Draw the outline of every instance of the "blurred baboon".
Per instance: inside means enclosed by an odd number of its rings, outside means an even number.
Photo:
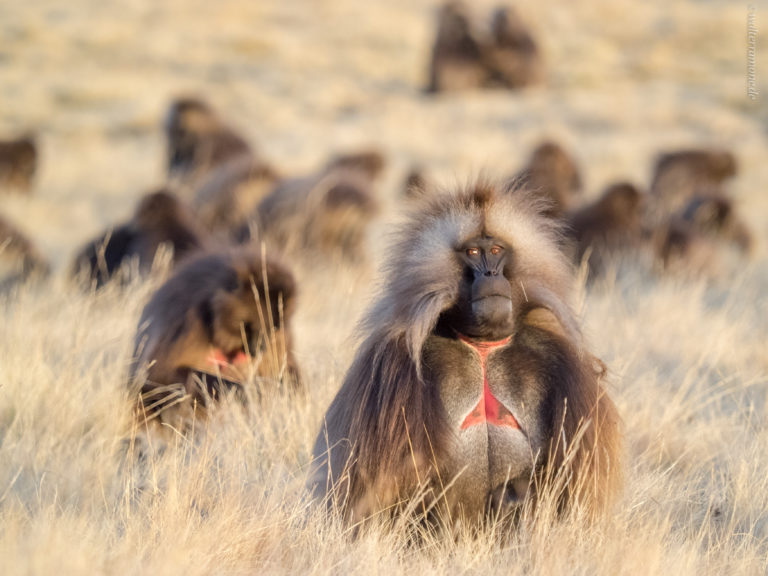
[[[31,135],[12,140],[0,141],[0,187],[26,192],[30,192],[37,167],[38,159],[37,146],[35,140]]]
[[[484,59],[484,50],[472,27],[464,5],[457,1],[451,1],[441,6],[437,20],[437,34],[433,45],[430,66],[428,92],[452,91],[482,87],[487,81],[488,75]]]
[[[143,274],[150,271],[157,252],[161,245],[166,245],[173,250],[172,258],[175,263],[208,244],[207,235],[198,224],[194,215],[183,202],[167,189],[146,195],[140,202],[131,220],[101,234],[95,239],[87,243],[76,256],[72,272],[77,276],[87,273],[88,285],[102,286],[122,269],[123,265],[135,257],[138,261],[138,271]]]
[[[380,151],[373,149],[365,149],[357,152],[349,152],[337,155],[331,158],[327,163],[325,169],[326,173],[334,172],[340,170],[345,170],[359,173],[371,181],[378,179],[381,175],[386,165],[386,160],[384,156]]]
[[[542,76],[542,64],[539,49],[528,28],[522,20],[516,10],[510,7],[500,7],[494,12],[491,22],[491,41],[487,52],[486,59],[490,74],[490,83],[512,89],[519,88],[540,81]]]
[[[428,195],[414,209],[391,253],[384,289],[364,320],[365,337],[317,436],[309,488],[317,497],[326,497],[351,523],[397,506],[417,495],[424,507],[410,507],[439,522],[463,518],[472,523],[490,515],[513,516],[528,497],[534,503],[544,500],[563,512],[573,506],[596,513],[606,507],[621,485],[620,420],[600,381],[605,367],[587,350],[570,305],[574,271],[558,245],[558,224],[540,214],[541,200],[522,189],[508,194],[481,182],[457,193]]]
[[[19,283],[31,278],[44,278],[50,273],[50,266],[33,242],[26,237],[21,231],[8,220],[0,216],[0,291],[5,290]]]
[[[718,194],[724,181],[734,176],[737,171],[737,163],[733,154],[727,150],[713,149],[691,149],[662,154],[657,160],[652,181],[651,191],[660,207],[659,218],[683,208],[694,195]]]
[[[195,200],[195,207],[201,222],[210,232],[229,239],[244,225],[249,215],[253,214],[261,200],[272,190],[279,180],[279,176],[271,167],[252,157],[242,157],[212,171],[197,190]]]
[[[512,178],[513,188],[523,186],[549,200],[550,204],[545,213],[552,218],[559,218],[565,212],[574,208],[581,191],[581,178],[578,166],[574,158],[558,143],[551,141],[545,141],[535,148],[525,168]]]
[[[368,226],[379,211],[379,206],[372,189],[370,181],[357,173],[338,169],[315,178],[285,181],[276,187],[259,205],[255,220],[259,238],[290,253],[303,252],[330,256],[337,254],[347,261],[360,264],[366,261],[366,238]],[[240,239],[247,235],[240,233]]]
[[[367,260],[366,239],[368,226],[379,211],[379,204],[374,194],[373,181],[383,166],[383,158],[379,154],[376,163],[365,159],[369,153],[340,155],[330,160],[319,174],[304,178],[288,179],[279,182],[270,193],[259,205],[255,213],[237,235],[238,242],[263,241],[284,253],[308,253],[329,256],[337,255],[350,263],[361,264]]]
[[[204,177],[209,170],[242,156],[253,156],[253,150],[247,142],[221,119],[208,104],[198,98],[179,98],[171,103],[167,115],[165,127],[167,146],[167,163],[169,177],[189,181]]]
[[[695,273],[716,271],[720,262],[719,248],[734,248],[743,254],[749,254],[753,244],[753,237],[747,225],[739,216],[731,200],[723,195],[694,196],[685,206],[671,217],[657,232],[656,245],[657,254],[664,269],[675,269]]]
[[[403,184],[403,196],[410,199],[414,198],[418,198],[426,194],[434,192],[434,185],[428,177],[423,169],[417,166],[412,166],[406,175]]]
[[[201,253],[184,262],[154,295],[143,310],[135,338],[134,357],[130,377],[131,385],[140,389],[138,410],[141,416],[183,426],[195,409],[205,407],[209,400],[231,390],[247,399],[244,387],[252,374],[258,384],[278,387],[284,384],[296,389],[300,386],[299,372],[293,354],[290,327],[296,292],[293,274],[272,257],[261,258],[258,250],[240,248],[224,252]]]
[[[566,215],[565,219],[568,225],[568,233],[575,241],[575,257],[577,264],[589,253],[588,263],[592,276],[596,275],[603,271],[607,258],[639,248],[643,239],[643,216],[644,196],[632,183],[622,182],[608,186],[601,196],[594,202]]]

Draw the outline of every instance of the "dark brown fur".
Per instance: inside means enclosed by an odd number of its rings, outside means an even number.
[[[731,199],[721,195],[694,196],[688,204],[675,214],[662,226],[657,234],[656,245],[657,255],[664,269],[680,269],[692,272],[716,271],[720,259],[718,247],[733,247],[743,254],[750,254],[753,244],[753,236],[745,222],[739,216]]]
[[[38,159],[37,145],[33,137],[26,136],[13,140],[0,141],[0,186],[28,193],[31,189],[37,169]]]
[[[379,150],[372,149],[340,154],[330,159],[326,165],[325,171],[328,173],[341,170],[360,173],[364,177],[371,181],[378,179],[386,166],[386,160],[384,156]]]
[[[652,181],[651,190],[664,213],[668,214],[683,208],[695,195],[718,194],[724,181],[736,175],[737,171],[737,162],[731,151],[716,149],[691,149],[662,154],[657,160]]]
[[[195,206],[201,222],[210,232],[227,239],[232,239],[245,224],[249,216],[253,214],[260,202],[266,197],[279,181],[279,175],[269,166],[256,159],[249,157],[241,157],[211,172],[196,192]]]
[[[445,379],[473,373],[475,365],[451,328],[452,311],[457,305],[463,269],[456,263],[456,248],[467,237],[490,235],[503,240],[514,252],[509,281],[516,313],[511,342],[497,354],[505,369],[499,377],[523,389],[539,408],[531,417],[531,427],[541,431],[540,446],[531,446],[532,475],[518,480],[534,501],[549,497],[560,511],[576,507],[594,513],[604,510],[619,488],[621,477],[620,422],[616,410],[600,382],[603,371],[599,362],[586,350],[569,303],[574,274],[558,246],[556,224],[540,215],[541,204],[530,194],[520,191],[503,195],[494,187],[481,183],[457,194],[427,196],[413,211],[393,249],[384,289],[364,322],[366,335],[340,390],[329,409],[314,447],[315,466],[309,481],[310,490],[339,506],[346,518],[354,522],[421,496],[425,511],[434,505],[454,519],[462,516],[472,523],[485,514],[496,495],[472,478],[473,470],[460,475],[468,463],[457,457],[452,448],[457,432],[448,425],[446,407],[439,391]],[[564,451],[563,437],[570,448]]]
[[[205,102],[196,98],[180,98],[171,103],[167,116],[165,127],[167,146],[167,164],[169,176],[192,182],[204,176],[211,170],[228,162],[243,156],[253,156],[253,150],[246,140],[220,119],[213,109]]]
[[[488,75],[484,59],[484,50],[472,27],[464,5],[459,2],[449,2],[441,7],[437,19],[437,32],[432,51],[427,92],[437,92],[477,88],[486,85]]]
[[[550,205],[546,210],[547,215],[554,218],[559,218],[565,212],[574,208],[581,191],[581,175],[575,159],[558,143],[551,141],[544,141],[534,150],[525,168],[512,179],[516,186],[522,186],[540,195],[549,201]]]
[[[145,196],[140,202],[131,220],[104,233],[86,244],[76,257],[73,269],[75,275],[80,275],[86,270],[89,285],[102,286],[120,271],[124,264],[134,258],[138,259],[138,271],[145,274],[150,270],[157,251],[162,244],[173,248],[173,259],[176,263],[188,255],[205,247],[208,243],[207,236],[198,224],[194,216],[184,204],[171,192],[165,189]]]
[[[281,382],[296,388],[300,384],[298,368],[293,353],[290,327],[295,301],[296,287],[291,272],[271,256],[263,260],[258,251],[243,248],[224,252],[204,253],[186,261],[153,296],[143,311],[136,334],[130,383],[140,389],[139,411],[142,415],[177,424],[188,419],[196,406],[202,407],[225,386],[243,392],[249,369],[253,369],[258,382],[279,387]],[[210,357],[215,351],[232,362],[217,368],[211,364]],[[236,363],[232,358],[245,353],[251,358]]]
[[[329,256],[337,255],[350,262],[361,264],[367,260],[367,227],[379,211],[379,205],[374,193],[370,171],[345,163],[338,167],[338,161],[333,161],[318,175],[305,178],[289,179],[280,182],[260,204],[250,222],[242,227],[237,239],[241,241],[263,241],[284,253]]]
[[[490,84],[512,89],[520,88],[540,81],[542,77],[542,67],[540,51],[529,29],[522,20],[516,10],[511,7],[500,7],[494,12],[491,22],[491,41],[486,58],[490,74]]]
[[[569,233],[576,242],[575,259],[579,264],[589,251],[589,266],[592,275],[599,274],[604,267],[606,258],[638,248],[643,240],[643,217],[644,195],[631,183],[622,182],[609,186],[596,201],[566,216]]]
[[[424,170],[417,166],[413,166],[406,175],[403,184],[403,196],[410,199],[421,197],[434,191],[434,185],[428,177]]]

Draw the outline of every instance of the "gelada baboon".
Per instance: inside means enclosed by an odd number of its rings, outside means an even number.
[[[31,135],[12,140],[0,141],[0,186],[18,190],[24,192],[29,192],[37,169],[38,156],[36,142]]]
[[[163,189],[145,196],[140,202],[131,220],[124,224],[107,231],[85,245],[76,257],[73,269],[75,276],[86,275],[89,286],[101,287],[121,270],[124,265],[134,258],[138,259],[138,272],[144,274],[150,271],[157,252],[161,245],[166,245],[173,249],[173,261],[177,262],[192,253],[205,247],[208,242],[206,234],[199,226],[194,215],[183,202],[167,189]]]
[[[268,165],[251,157],[243,157],[232,161],[212,171],[197,190],[195,196],[195,208],[201,222],[207,230],[223,238],[232,239],[245,223],[249,215],[253,214],[261,200],[268,195],[279,181],[279,175]]]
[[[491,41],[487,53],[487,60],[490,76],[490,84],[512,89],[518,88],[538,82],[542,76],[542,63],[538,47],[528,28],[514,8],[510,7],[498,7],[491,18]]]
[[[28,238],[14,225],[0,215],[0,292],[28,279],[46,277],[50,271],[50,266],[33,242]]]
[[[431,93],[475,88],[483,86],[487,80],[488,73],[485,66],[483,46],[473,30],[464,5],[456,1],[445,3],[440,9],[437,19],[437,32],[432,50],[427,91]]]
[[[258,383],[280,387],[281,383],[297,389],[300,385],[298,368],[293,356],[290,324],[294,306],[296,290],[293,274],[274,258],[259,256],[259,250],[240,248],[222,252],[210,252],[197,255],[184,262],[154,295],[143,310],[136,335],[130,384],[140,390],[138,410],[141,417],[181,425],[188,421],[197,407],[202,409],[210,399],[231,390],[247,399],[243,386],[253,375]]]
[[[737,174],[737,164],[734,155],[727,150],[713,149],[691,149],[662,154],[657,160],[652,181],[651,191],[664,213],[668,214],[684,207],[693,196],[713,193],[717,194],[723,182]]]
[[[639,248],[643,239],[643,216],[644,196],[632,183],[620,182],[609,186],[596,201],[565,216],[568,235],[575,240],[575,260],[578,264],[589,253],[588,262],[591,275],[599,274],[604,268],[608,258]]]
[[[386,166],[386,159],[383,153],[375,149],[363,149],[358,151],[339,154],[333,157],[327,162],[324,170],[326,174],[342,170],[357,173],[371,181],[375,181],[380,177]]]
[[[532,502],[552,502],[552,509],[602,511],[619,488],[621,475],[620,422],[615,407],[600,382],[605,367],[586,349],[569,302],[574,281],[572,267],[558,246],[557,224],[539,214],[540,200],[524,190],[506,193],[480,182],[456,194],[427,196],[403,226],[392,251],[383,291],[364,321],[365,336],[342,386],[328,410],[314,447],[314,466],[309,481],[310,491],[342,509],[344,516],[353,522],[392,508],[418,494],[431,518],[476,521],[489,514],[512,515],[529,496]]]
[[[253,156],[253,150],[247,142],[221,119],[209,105],[200,99],[188,97],[178,99],[172,102],[168,111],[165,126],[167,145],[167,164],[169,177],[185,180],[193,180],[203,176],[212,169],[241,156]]]
[[[285,253],[302,253],[309,252],[314,255],[333,256],[337,255],[347,261],[358,264],[366,261],[367,227],[380,210],[374,191],[374,180],[382,168],[374,168],[374,163],[366,159],[370,153],[361,154],[348,154],[332,159],[319,174],[311,177],[285,180],[279,183],[259,205],[255,215],[248,224],[242,227],[238,237],[239,241],[258,240],[279,248]],[[377,163],[383,165],[383,158]]]
[[[526,166],[512,179],[515,184],[513,188],[522,186],[546,198],[551,203],[545,211],[545,215],[555,218],[561,217],[565,211],[572,210],[581,191],[581,178],[578,166],[573,157],[559,144],[553,141],[544,141],[534,149]]]
[[[410,199],[414,199],[433,192],[435,186],[425,171],[420,167],[415,165],[410,168],[405,177],[402,188],[404,197]]]
[[[718,248],[732,247],[744,254],[749,254],[753,244],[753,237],[747,225],[739,216],[731,199],[721,195],[694,196],[682,209],[670,217],[657,234],[656,243],[657,255],[664,269],[677,269],[692,272],[716,271],[720,261]]]

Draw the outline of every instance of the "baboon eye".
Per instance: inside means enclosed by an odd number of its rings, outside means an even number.
[[[469,248],[466,250],[466,254],[471,257],[479,256],[480,252],[481,251],[477,248]]]
[[[503,249],[503,248],[497,245],[495,245],[490,249],[490,253],[493,255],[497,255],[501,253]]]

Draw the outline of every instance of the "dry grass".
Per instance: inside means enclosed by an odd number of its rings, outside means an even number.
[[[25,287],[0,302],[0,574],[100,573],[193,574],[273,572],[309,573],[702,574],[763,574],[768,568],[768,272],[765,244],[768,227],[767,98],[766,33],[758,37],[758,103],[746,98],[746,5],[720,2],[607,1],[526,4],[520,8],[540,33],[549,68],[547,86],[519,93],[487,92],[428,99],[421,95],[434,3],[397,0],[372,4],[348,0],[272,2],[38,0],[0,4],[1,133],[35,127],[43,141],[43,171],[34,197],[4,196],[2,211],[34,235],[60,272],[49,285]],[[381,194],[393,206],[406,166],[418,160],[446,183],[484,169],[494,175],[515,171],[538,139],[554,135],[576,150],[591,195],[612,179],[628,177],[646,185],[655,151],[676,146],[719,144],[734,148],[742,170],[732,189],[758,236],[758,253],[745,268],[734,263],[713,281],[660,278],[635,266],[584,291],[582,316],[594,350],[610,366],[613,392],[626,424],[627,480],[624,497],[607,523],[588,530],[570,522],[535,526],[502,541],[494,531],[448,538],[426,534],[420,546],[410,545],[402,533],[373,529],[353,541],[340,525],[323,521],[308,509],[302,490],[313,436],[354,352],[353,326],[375,287],[368,272],[334,267],[300,267],[301,298],[296,320],[298,357],[312,391],[303,399],[270,398],[247,413],[224,406],[194,442],[178,437],[137,464],[124,379],[135,325],[153,282],[84,295],[63,278],[75,248],[99,228],[129,213],[139,193],[162,181],[162,143],[158,125],[168,98],[189,91],[206,93],[278,165],[293,173],[312,168],[330,152],[358,145],[377,144],[393,159]],[[377,228],[372,248],[380,256],[391,211]],[[472,6],[481,15],[492,3],[485,0]],[[768,14],[758,5],[758,27]]]

